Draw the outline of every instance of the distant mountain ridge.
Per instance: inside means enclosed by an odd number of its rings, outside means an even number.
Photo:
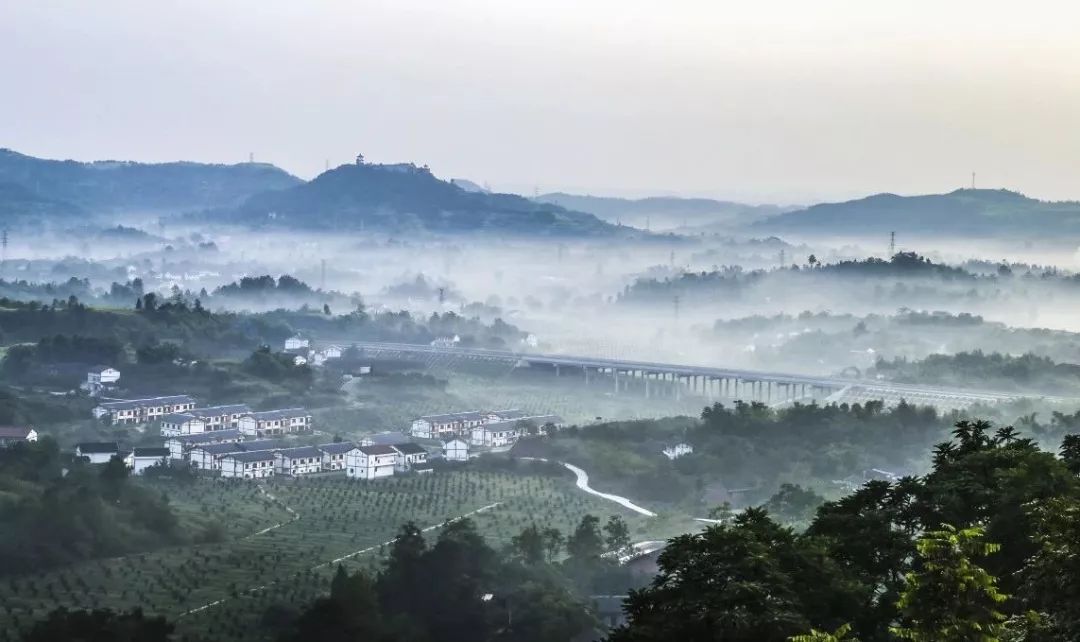
[[[945,194],[910,196],[879,194],[845,202],[820,204],[776,216],[757,224],[757,226],[777,233],[790,232],[833,234],[885,233],[891,231],[914,233],[1000,234],[1005,233],[1044,234],[1052,235],[1080,233],[1080,202],[1049,202],[1032,199],[1017,192],[1000,189],[960,189]]]
[[[787,211],[793,208],[771,205],[755,205],[704,198],[690,198],[659,196],[634,199],[586,195],[579,195],[558,192],[535,196],[534,201],[556,204],[566,208],[590,213],[608,222],[629,224],[639,228],[648,225],[653,229],[669,229],[715,225],[724,226],[743,226]]]
[[[52,200],[45,198],[23,185],[7,181],[0,181],[0,221],[7,223],[22,223],[39,221],[47,218],[66,219],[81,216],[86,213],[80,208],[67,202]]]
[[[590,214],[568,210],[557,205],[535,202],[518,195],[470,191],[436,177],[425,167],[410,164],[365,164],[341,165],[325,172],[309,182],[283,190],[255,195],[235,209],[215,213],[215,219],[247,224],[308,229],[363,229],[399,232],[492,232],[535,235],[589,235],[613,233],[618,229]]]
[[[7,149],[0,149],[0,182],[19,185],[45,201],[65,203],[91,213],[139,210],[178,210],[236,205],[251,195],[269,190],[291,187],[302,182],[298,178],[270,164],[248,163],[229,165],[188,162],[144,163],[125,161],[103,161],[85,162],[36,158]],[[0,208],[7,208],[1,201]]]

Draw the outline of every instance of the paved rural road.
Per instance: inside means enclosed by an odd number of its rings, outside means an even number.
[[[564,462],[556,462],[565,467],[575,474],[577,487],[586,492],[621,505],[626,508],[649,517],[656,517],[655,513],[636,504],[624,497],[612,494],[600,492],[590,486],[588,473],[584,470],[571,464]],[[548,460],[543,458],[525,457],[521,457],[521,459],[547,462]]]

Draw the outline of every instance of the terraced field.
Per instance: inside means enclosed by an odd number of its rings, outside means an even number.
[[[20,630],[55,607],[128,609],[141,605],[146,612],[163,614],[177,621],[179,633],[206,639],[259,639],[259,622],[276,607],[294,609],[326,589],[330,574],[339,562],[349,568],[376,568],[384,550],[402,523],[410,520],[432,532],[448,519],[470,515],[492,546],[501,547],[531,522],[569,530],[587,513],[624,516],[638,540],[668,535],[678,529],[679,518],[647,518],[574,488],[572,475],[524,467],[513,472],[469,469],[441,470],[429,475],[396,477],[372,482],[357,482],[340,477],[294,480],[279,479],[260,484],[204,479],[188,485],[154,482],[170,499],[186,527],[210,541],[119,558],[88,562],[52,572],[0,581],[0,640],[15,640]]]

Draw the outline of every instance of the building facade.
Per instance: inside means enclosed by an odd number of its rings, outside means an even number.
[[[346,475],[351,478],[371,480],[394,475],[397,452],[392,446],[373,445],[371,446],[359,446],[346,453]]]
[[[222,478],[255,479],[269,477],[275,475],[276,452],[271,450],[261,450],[263,451],[237,452],[225,455],[220,458],[220,470]]]
[[[289,434],[308,431],[312,429],[312,415],[303,408],[290,408],[286,409],[258,412],[254,412],[239,418],[238,425],[243,435],[250,437],[258,437]]]
[[[142,424],[160,420],[169,414],[186,412],[195,408],[196,402],[193,397],[185,395],[168,396],[118,401],[104,402],[95,407],[92,412],[95,418],[101,419],[112,424]]]

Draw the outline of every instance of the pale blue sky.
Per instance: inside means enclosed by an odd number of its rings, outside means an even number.
[[[1080,198],[1080,11],[1070,2],[794,0],[747,3],[698,0],[338,0],[69,0],[9,0],[0,4],[0,146],[49,157],[240,161],[253,154],[307,178],[362,151],[373,161],[426,161],[439,176],[460,176],[517,191],[566,189],[599,193],[685,193],[764,201],[805,202],[888,190],[903,193],[945,191],[967,183],[974,169],[981,187],[1011,187],[1044,198]]]

